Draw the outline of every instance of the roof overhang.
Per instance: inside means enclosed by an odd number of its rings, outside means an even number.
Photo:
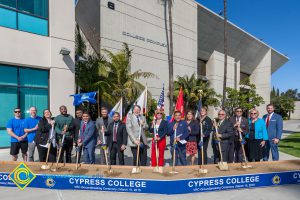
[[[250,75],[263,58],[268,51],[271,50],[271,69],[272,73],[278,69],[289,60],[289,58],[271,47],[247,32],[230,22],[229,21],[227,25],[228,35],[228,55],[236,59],[236,61],[240,61],[241,71]],[[210,56],[213,52],[215,50],[222,53],[224,52],[224,36],[223,38],[224,30],[224,18],[218,15],[212,11],[197,2],[198,6],[198,58],[204,60],[208,60]]]

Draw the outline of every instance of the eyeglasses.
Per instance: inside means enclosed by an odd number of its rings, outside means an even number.
[[[14,113],[21,113],[21,111],[14,111]]]
[[[240,112],[243,112],[239,110],[235,112],[242,113]]]
[[[226,114],[217,114],[220,116],[224,116]]]
[[[249,113],[252,115],[256,115],[258,113]]]
[[[157,113],[158,116],[158,114],[162,115],[162,113]]]

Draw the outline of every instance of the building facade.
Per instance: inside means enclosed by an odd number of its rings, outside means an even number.
[[[156,74],[159,79],[154,79],[140,80],[143,84],[147,83],[148,87],[154,98],[158,99],[164,83],[166,90],[165,95],[166,105],[165,103],[166,111],[168,111],[169,104],[167,96],[168,92],[168,65],[166,32],[168,24],[168,12],[165,8],[164,1],[156,0],[79,0],[76,9],[76,21],[89,42],[97,51],[104,48],[113,51],[119,51],[122,47],[123,42],[127,43],[132,51],[132,71],[140,69]],[[203,78],[209,81],[211,87],[215,89],[217,93],[222,94],[223,88],[224,62],[223,45],[223,18],[200,4],[193,0],[178,0],[173,3],[172,15],[173,21],[174,61],[174,78],[176,81],[176,76],[189,75],[196,73],[199,78]],[[247,77],[257,86],[257,93],[264,98],[265,103],[258,108],[263,114],[265,111],[265,104],[270,102],[271,74],[288,61],[288,58],[282,54],[232,23],[228,22],[228,63],[227,86],[238,89],[240,80]],[[219,108],[212,108],[208,110],[210,115],[215,115]],[[95,40],[93,36],[98,35],[101,40]]]
[[[38,110],[38,115],[42,115],[43,109],[50,108],[54,117],[58,114],[60,105],[66,105],[70,113],[74,114],[74,108],[72,104],[72,99],[68,95],[73,94],[75,89],[74,76],[75,23],[74,0],[0,0],[0,42],[1,46],[0,53],[0,111],[1,115],[0,122],[0,148],[9,145],[9,137],[6,131],[6,124],[9,119],[13,117],[13,112],[14,108],[19,107],[22,109],[23,117],[29,117],[28,110],[31,106],[36,106]]]

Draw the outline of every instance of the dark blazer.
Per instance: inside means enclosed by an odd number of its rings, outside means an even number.
[[[249,125],[248,124],[248,119],[247,119],[244,117],[242,117],[241,120],[240,127],[242,130],[242,135],[246,135],[248,132]],[[236,122],[236,116],[233,116],[229,119],[232,124],[234,128],[234,134],[235,136],[239,136],[237,131],[237,127],[234,127],[234,125]]]
[[[83,129],[84,121],[82,120],[80,128],[80,137],[83,143],[83,146],[86,148],[90,148],[96,145],[97,141],[97,130],[95,124],[92,120],[88,121],[85,128],[85,130],[83,133]]]
[[[211,119],[207,116],[202,120],[201,124],[202,123],[202,132],[204,136],[205,137],[209,137],[213,129],[213,123]],[[199,127],[199,134],[197,139],[199,143],[200,139],[201,129],[200,129],[201,127]]]
[[[199,136],[200,131],[199,122],[198,120],[195,120],[191,121],[188,125],[189,128],[190,126],[191,131],[189,131],[189,135],[187,139],[187,141],[192,142],[192,141],[196,142],[197,140],[197,136]]]
[[[41,144],[43,145],[47,144],[48,140],[49,140],[50,132],[51,128],[52,128],[51,124],[49,124],[47,119],[46,118],[42,118],[39,122],[38,124],[38,128],[35,136],[34,141],[37,145]]]
[[[126,146],[127,144],[128,136],[126,128],[126,126],[123,122],[119,121],[118,123],[117,132],[117,144],[119,148],[124,144]],[[105,136],[107,136],[107,144],[110,149],[111,149],[113,142],[113,136],[114,122],[113,122],[109,124],[106,133],[105,131]]]
[[[186,121],[185,120],[181,120],[179,123],[176,131],[176,135],[182,135],[178,138],[180,138],[180,140],[182,140],[186,139],[189,135],[188,125]],[[175,126],[175,121],[174,121],[170,123],[169,122],[168,130],[168,134],[170,137],[170,143],[172,146],[174,141],[174,137],[175,131],[173,130],[174,124]]]
[[[162,138],[166,136],[168,132],[168,122],[166,120],[162,120],[159,126],[157,134],[158,134],[160,138]],[[149,131],[150,133],[154,133],[154,127],[151,126],[153,125],[149,126]]]
[[[218,126],[218,133],[221,134],[221,141],[225,140],[229,140],[234,134],[234,129],[232,124],[229,120],[225,119],[220,126],[219,128]],[[216,131],[215,129],[214,132]]]
[[[78,137],[81,124],[82,119],[81,121],[81,119],[76,117],[73,121],[73,125],[74,137],[74,141],[76,144],[78,139],[79,139]]]

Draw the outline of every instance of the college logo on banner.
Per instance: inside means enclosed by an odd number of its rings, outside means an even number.
[[[46,179],[45,183],[47,187],[51,188],[54,187],[56,182],[51,178],[47,178],[49,179]]]
[[[272,182],[275,186],[276,185],[280,184],[281,180],[281,178],[277,175],[275,175],[272,180]]]
[[[10,178],[20,190],[24,190],[36,177],[36,176],[22,161],[10,174],[9,176]]]

